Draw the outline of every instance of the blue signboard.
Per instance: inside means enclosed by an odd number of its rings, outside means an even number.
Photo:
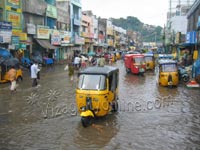
[[[187,32],[186,37],[186,43],[195,44],[197,43],[197,32],[195,31],[190,31],[192,32]]]
[[[12,23],[11,22],[7,22],[3,21],[4,22],[0,22],[0,30],[4,30],[5,32],[5,30],[12,31]]]
[[[198,17],[197,28],[200,28],[200,16]]]

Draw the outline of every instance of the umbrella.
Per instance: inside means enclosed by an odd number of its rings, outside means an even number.
[[[42,57],[39,55],[37,56],[33,56],[32,59],[33,62],[42,63],[43,61]]]
[[[89,59],[87,57],[83,56],[81,56],[84,61],[87,61]]]
[[[16,68],[20,67],[19,66],[19,60],[16,58],[11,58],[7,59],[2,63],[8,67],[10,66],[14,66]]]
[[[0,57],[2,57],[6,59],[7,58],[11,58],[12,56],[10,52],[8,50],[0,48]]]
[[[35,56],[41,56],[42,57],[41,53],[38,51],[34,51],[32,54],[33,58]]]
[[[95,52],[91,51],[88,53],[88,56],[94,56],[95,54]]]
[[[0,58],[0,64],[1,64],[6,60],[4,58]]]

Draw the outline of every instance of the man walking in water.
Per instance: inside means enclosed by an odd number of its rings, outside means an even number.
[[[32,82],[32,87],[34,87],[38,85],[37,76],[37,75],[40,70],[38,67],[38,63],[36,62],[34,62],[31,67],[31,77],[33,81]]]

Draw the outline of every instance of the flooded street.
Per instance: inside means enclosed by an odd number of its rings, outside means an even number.
[[[100,130],[91,126],[87,128],[83,128],[80,121],[80,117],[76,110],[75,97],[75,89],[77,80],[76,75],[72,83],[68,77],[68,73],[64,70],[64,66],[56,66],[53,68],[44,68],[41,73],[41,81],[39,81],[40,86],[36,88],[31,88],[31,79],[26,71],[24,81],[20,82],[16,94],[10,94],[9,89],[9,84],[0,84],[0,150],[91,150],[114,150],[118,149],[135,150],[144,150],[148,149],[155,150],[192,150],[200,149],[200,89],[189,89],[180,84],[177,88],[171,89],[157,86],[154,72],[148,71],[144,77],[130,74],[126,74],[122,60],[112,66],[118,66],[120,70],[119,93],[119,113],[110,114],[94,123],[101,127]]]

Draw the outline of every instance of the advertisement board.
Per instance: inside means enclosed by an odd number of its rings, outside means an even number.
[[[64,31],[60,31],[61,42],[61,46],[67,46],[70,42],[70,32]]]
[[[13,7],[14,8],[21,8],[21,2],[20,1],[22,0],[7,0],[7,1],[6,5],[9,6]]]
[[[21,19],[21,13],[14,12],[8,11],[7,12],[7,17],[9,22],[12,22],[12,27],[16,29],[21,29],[22,28]]]
[[[194,44],[197,43],[197,32],[195,31],[190,31],[192,32],[187,32],[186,37],[186,43]]]
[[[49,39],[50,33],[49,27],[47,26],[43,26],[37,25],[37,38],[40,39]]]
[[[54,45],[60,45],[61,44],[61,40],[60,33],[58,30],[53,30],[51,36],[51,44]]]
[[[36,33],[36,26],[33,24],[31,24],[27,23],[27,33],[30,34],[35,35]]]
[[[47,5],[47,9],[46,14],[47,16],[53,18],[57,18],[57,8],[55,6],[51,5]]]
[[[11,42],[12,30],[12,23],[10,22],[3,21],[1,22],[0,20],[0,43],[10,43]]]

